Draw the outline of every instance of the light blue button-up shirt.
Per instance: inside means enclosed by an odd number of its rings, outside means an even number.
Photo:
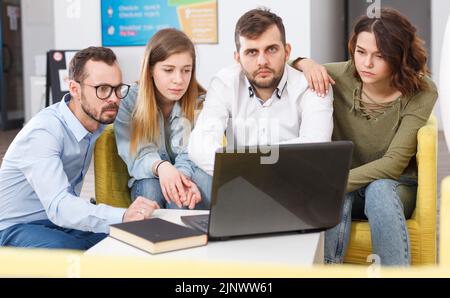
[[[136,103],[138,95],[138,85],[134,84],[130,89],[129,93],[121,102],[117,118],[114,123],[114,128],[118,151],[119,154],[126,164],[131,178],[128,185],[131,188],[135,180],[139,180],[149,178],[155,178],[152,169],[153,164],[159,160],[165,160],[169,161],[181,172],[188,177],[192,177],[194,164],[189,160],[187,150],[188,141],[192,127],[190,122],[183,115],[181,107],[178,102],[176,102],[168,119],[164,125],[164,117],[159,110],[160,136],[159,144],[151,143],[140,144],[135,154],[130,153],[130,123]]]
[[[66,95],[61,102],[55,104],[38,113],[19,133],[11,144],[4,157],[0,171],[0,231],[13,225],[46,219],[61,227],[86,231],[108,233],[110,224],[121,223],[125,209],[102,205],[93,205],[87,200],[79,197],[84,177],[89,167],[95,142],[103,130],[103,126],[93,133],[88,132],[67,106],[71,96]]]

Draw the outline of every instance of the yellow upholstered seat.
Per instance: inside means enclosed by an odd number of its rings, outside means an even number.
[[[407,224],[410,237],[412,260],[412,265],[425,264],[436,264],[436,226],[437,210],[436,206],[437,196],[437,126],[435,117],[431,116],[427,124],[419,130],[417,137],[418,141],[416,158],[418,167],[418,186],[417,193],[416,208],[411,218],[407,220]],[[370,230],[368,222],[353,221],[349,247],[345,259],[345,263],[368,264],[366,259],[372,252]]]
[[[95,189],[95,192],[97,204],[104,203],[116,207],[124,207],[126,208],[131,204],[130,191],[127,184],[130,177],[128,173],[126,165],[118,154],[114,132],[113,125],[108,125],[97,141],[94,152]]]

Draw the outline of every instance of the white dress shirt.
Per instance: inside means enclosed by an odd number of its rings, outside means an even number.
[[[211,79],[203,109],[191,134],[188,149],[190,159],[199,167],[209,174],[213,175],[215,151],[223,146],[223,138],[225,131],[227,138],[227,146],[249,146],[285,143],[330,142],[333,129],[333,100],[332,87],[329,92],[323,99],[310,90],[306,79],[302,73],[286,65],[282,78],[270,99],[263,101],[257,97],[255,91],[244,74],[240,65],[236,64],[221,71]]]

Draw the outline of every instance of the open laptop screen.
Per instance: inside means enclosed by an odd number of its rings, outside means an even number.
[[[214,174],[211,197],[211,205],[209,225],[209,235],[210,239],[259,234],[295,231],[314,231],[326,229],[335,226],[340,220],[342,206],[350,167],[353,143],[344,141],[337,142],[284,145],[258,148],[255,153],[255,148],[239,148],[235,152],[216,153]],[[279,155],[277,159],[268,158]],[[279,150],[276,154],[272,150]]]

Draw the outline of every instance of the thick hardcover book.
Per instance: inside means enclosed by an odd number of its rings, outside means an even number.
[[[151,218],[151,219],[139,221],[110,225],[110,236],[118,240],[126,243],[153,254],[170,251],[205,245],[207,244],[207,235],[201,232],[158,218]]]

